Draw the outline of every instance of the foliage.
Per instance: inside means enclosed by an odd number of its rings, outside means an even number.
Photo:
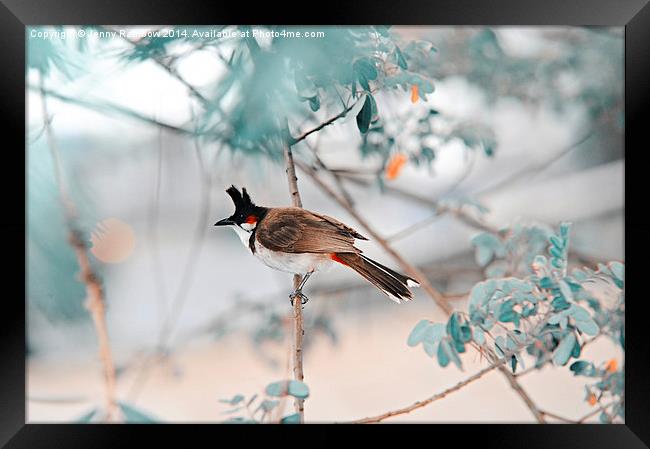
[[[146,412],[126,402],[118,401],[117,404],[118,411],[121,416],[119,418],[120,422],[132,424],[148,424],[161,423],[158,419],[153,417],[149,412]],[[75,423],[98,423],[105,422],[105,410],[98,408],[93,408],[74,420]]]
[[[309,388],[305,383],[294,380],[284,380],[270,383],[265,389],[266,398],[261,398],[256,394],[247,399],[244,395],[239,394],[230,399],[223,399],[219,402],[227,403],[233,407],[224,413],[232,415],[226,422],[231,423],[246,423],[253,424],[257,423],[274,422],[274,416],[277,415],[276,422],[283,424],[295,424],[301,422],[298,413],[291,414],[281,417],[282,412],[280,399],[285,398],[289,396],[300,399],[306,399],[309,395]],[[243,411],[247,416],[241,415]]]
[[[599,264],[597,271],[587,268],[568,270],[569,223],[561,223],[558,233],[546,234],[536,227],[528,230],[520,228],[506,239],[484,232],[472,240],[477,249],[477,262],[484,266],[494,258],[503,258],[512,252],[511,242],[523,234],[534,237],[531,247],[537,249],[540,237],[546,235],[547,254],[538,254],[531,259],[529,274],[520,278],[506,277],[485,280],[475,285],[469,294],[469,312],[454,312],[446,323],[438,323],[422,320],[414,328],[408,338],[408,346],[415,346],[421,343],[426,354],[437,359],[440,367],[445,367],[452,361],[457,367],[462,368],[460,355],[466,351],[467,345],[472,345],[487,354],[493,353],[499,358],[508,357],[512,371],[516,372],[518,366],[525,367],[525,353],[534,358],[534,366],[539,368],[549,361],[558,366],[565,366],[571,358],[578,359],[587,339],[603,333],[619,343],[624,349],[624,264],[614,261],[607,265]],[[605,394],[622,395],[622,373],[596,369],[591,362],[581,360],[570,365],[574,374],[600,378],[599,382],[589,387],[589,391],[598,390],[599,399]],[[619,297],[614,307],[605,307],[591,290],[593,284],[604,284]],[[530,258],[530,246],[524,254]]]

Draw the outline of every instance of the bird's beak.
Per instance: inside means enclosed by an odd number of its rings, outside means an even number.
[[[215,223],[214,226],[223,226],[232,225],[236,223],[228,218],[225,218]]]

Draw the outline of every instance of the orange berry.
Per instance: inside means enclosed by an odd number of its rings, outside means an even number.
[[[385,175],[386,179],[391,180],[396,179],[399,175],[404,166],[408,160],[407,156],[401,153],[397,153],[391,157],[386,166],[385,171]]]
[[[590,394],[588,398],[588,402],[590,406],[594,406],[595,405],[597,401],[596,397],[593,393],[591,394]]]
[[[610,359],[607,363],[605,367],[605,370],[608,372],[612,373],[617,371],[617,361],[614,359]]]
[[[414,84],[411,87],[411,101],[412,103],[416,103],[418,101],[419,97],[419,89],[418,85]]]

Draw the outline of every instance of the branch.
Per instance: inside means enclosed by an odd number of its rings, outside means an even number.
[[[304,132],[298,136],[289,140],[289,145],[292,146],[301,141],[305,139],[310,135],[314,133],[319,131],[325,127],[333,123],[337,120],[343,117],[354,107],[356,103],[346,108],[338,114],[332,117],[314,128]]]
[[[294,302],[293,308],[294,322],[294,378],[302,382],[304,378],[303,367],[303,342],[304,332],[302,307],[302,300],[298,297]],[[297,179],[291,146],[289,143],[289,138],[288,127],[285,133],[287,135],[282,137],[282,144],[289,190],[293,207],[302,207],[302,203],[297,183]],[[299,416],[300,422],[304,424],[304,400],[296,398],[294,402],[295,409]],[[293,283],[294,289],[298,288],[302,279],[300,275],[296,274],[293,279]]]
[[[351,423],[365,424],[372,423],[378,423],[388,418],[395,416],[409,413],[414,410],[421,408],[431,403],[441,399],[452,393],[481,378],[486,374],[503,365],[508,360],[504,358],[496,363],[485,368],[453,386],[424,400],[418,401],[406,407],[388,412],[375,416],[353,421]]]
[[[514,373],[509,372],[507,368],[503,366],[499,366],[498,369],[504,376],[509,383],[512,388],[522,399],[531,412],[534,416],[538,423],[546,423],[544,415],[541,411],[536,405],[527,393],[521,386],[513,374]]]
[[[595,129],[591,129],[587,132],[576,141],[572,143],[545,161],[525,167],[506,178],[492,185],[478,191],[474,193],[474,195],[481,196],[498,190],[507,185],[524,178],[530,180],[529,175],[539,173],[546,169],[558,160],[571,152],[588,140],[595,134]]]
[[[99,352],[103,367],[104,373],[106,420],[110,421],[114,420],[117,414],[117,405],[115,393],[115,370],[107,328],[104,292],[99,278],[92,268],[88,255],[88,249],[80,231],[75,226],[77,215],[76,208],[68,196],[64,181],[59,155],[51,126],[51,122],[46,100],[46,92],[44,88],[43,74],[40,78],[40,89],[43,119],[45,124],[45,132],[55,171],[55,179],[59,189],[60,197],[63,207],[69,234],[68,239],[75,253],[80,269],[79,279],[86,285],[86,297],[85,306],[92,317],[99,344]]]
[[[477,229],[489,232],[498,232],[495,228],[471,216],[462,210],[449,208],[430,198],[406,191],[394,186],[386,185],[384,187],[385,191],[413,202],[421,204],[429,208],[435,209],[435,213],[431,216],[413,224],[389,237],[388,240],[395,240],[400,238],[408,233],[420,228],[424,225],[431,223],[437,219],[442,213],[452,213],[456,218]],[[369,182],[350,175],[339,172],[345,179],[356,184],[364,186],[368,186]]]
[[[151,59],[187,88],[191,95],[201,102],[204,107],[209,105],[209,101],[192,85],[181,76],[174,67],[167,63],[159,57],[152,56]],[[126,42],[137,48],[142,47],[139,41],[133,41],[127,37],[118,32],[117,34]],[[108,27],[99,27],[113,32],[115,30]]]
[[[29,90],[36,90],[48,96],[64,102],[74,104],[78,106],[97,111],[106,114],[118,114],[144,123],[162,128],[182,135],[195,136],[196,133],[187,129],[157,120],[125,107],[112,103],[100,100],[91,101],[82,99],[78,97],[70,97],[51,90],[29,86]]]

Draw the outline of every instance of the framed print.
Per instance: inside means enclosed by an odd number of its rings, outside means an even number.
[[[291,424],[329,436],[319,424],[455,424],[434,429],[458,440],[458,425],[490,424],[462,434],[462,442],[501,447],[646,447],[650,438],[643,295],[638,294],[648,223],[643,205],[626,207],[631,194],[644,195],[642,154],[647,94],[650,7],[642,1],[456,2],[362,2],[327,6],[307,17],[289,19],[278,5],[229,5],[221,9],[208,2],[116,2],[95,4],[4,0],[0,9],[4,46],[3,109],[8,162],[3,179],[8,205],[3,224],[10,248],[24,264],[8,257],[6,283],[25,295],[8,293],[2,339],[1,440],[8,447],[119,447],[136,444],[132,433],[186,445],[187,437],[247,429],[268,437]],[[16,282],[23,267],[24,285]]]

